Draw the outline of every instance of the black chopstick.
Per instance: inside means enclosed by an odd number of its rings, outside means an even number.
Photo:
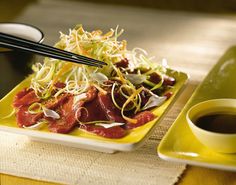
[[[103,65],[106,65],[106,63],[87,57],[62,50],[49,46],[21,38],[3,33],[0,33],[0,45],[7,48],[13,49],[17,49],[35,53],[49,57],[72,62],[88,65],[100,67]]]
[[[52,51],[54,51],[62,53],[66,55],[73,56],[73,58],[83,58],[87,60],[88,59],[97,63],[99,63],[105,65],[106,65],[106,63],[101,61],[84,56],[75,54],[76,53],[73,53],[63,50],[53,47],[43,44],[38,45],[40,44],[39,43],[24,39],[25,38],[21,38],[7,34],[3,33],[0,32],[1,38],[4,38],[10,41],[14,41],[12,42],[18,41],[22,43],[29,44],[33,46],[39,47],[45,49]]]

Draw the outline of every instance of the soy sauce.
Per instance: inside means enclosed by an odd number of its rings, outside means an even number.
[[[198,118],[195,122],[196,126],[197,126],[205,130],[220,133],[224,133],[235,134],[236,132],[236,114],[231,114],[223,113],[221,114],[217,114],[205,115],[201,117]]]

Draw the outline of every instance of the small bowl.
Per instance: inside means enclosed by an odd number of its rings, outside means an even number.
[[[44,35],[42,31],[38,28],[34,26],[29,25],[20,23],[0,23],[0,32],[23,38],[40,43],[42,43],[44,39]],[[34,59],[35,54],[18,50],[14,50],[0,47],[1,54],[5,55],[5,57],[7,57],[9,62],[13,67],[26,73],[29,73],[31,68],[31,64]]]
[[[0,74],[0,87],[5,87],[0,89],[0,99],[15,86],[21,81],[30,73],[32,72],[31,70],[31,66],[33,62],[38,60],[39,57],[33,54],[34,53],[29,53],[18,50],[7,49],[2,47],[0,47],[0,68],[3,69]],[[6,33],[11,35],[18,36],[40,43],[43,42],[44,36],[43,32],[39,29],[33,26],[25,24],[17,23],[0,23],[0,32]]]
[[[217,152],[224,153],[236,153],[236,133],[220,133],[206,130],[199,127],[195,124],[197,118],[201,117],[205,115],[218,114],[236,114],[236,99],[213,99],[211,100],[205,101],[197,104],[190,108],[186,115],[186,118],[190,128],[197,139],[204,145]]]
[[[1,32],[12,35],[21,37],[32,41],[39,42],[39,43],[43,42],[44,36],[43,32],[38,28],[34,26],[26,24],[20,23],[0,23],[0,32]]]

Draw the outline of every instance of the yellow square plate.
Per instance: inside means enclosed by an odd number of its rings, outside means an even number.
[[[169,107],[177,96],[186,82],[189,77],[185,73],[169,70],[170,75],[176,78],[177,83],[171,91],[175,94],[162,105],[154,110],[154,114],[158,116],[156,119],[146,124],[131,131],[124,137],[120,139],[109,139],[94,135],[86,132],[79,129],[75,129],[69,134],[58,134],[49,132],[46,127],[39,130],[33,130],[18,128],[14,114],[12,114],[13,110],[12,104],[15,94],[24,88],[29,86],[31,77],[27,78],[23,81],[17,86],[7,95],[0,101],[0,130],[25,135],[30,137],[34,140],[36,140],[66,145],[100,151],[105,152],[112,153],[116,151],[130,151],[136,149],[149,136],[151,132],[160,120]]]
[[[158,148],[158,153],[161,158],[167,160],[186,163],[194,165],[202,166],[220,169],[236,171],[236,154],[223,154],[212,151],[206,147],[201,144],[195,137],[188,126],[185,116],[189,108],[199,102],[211,99],[220,98],[236,98],[236,46],[229,48],[219,61],[212,69],[202,83],[201,83],[187,103],[182,111],[165,136],[162,140]]]

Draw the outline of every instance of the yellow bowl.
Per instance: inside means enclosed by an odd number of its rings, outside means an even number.
[[[186,115],[186,117],[188,124],[196,138],[204,145],[215,151],[223,153],[236,153],[236,132],[235,134],[227,133],[221,133],[209,131],[203,129],[199,127],[195,124],[193,123],[197,120],[196,119],[202,116],[216,113],[236,114],[236,99],[214,99],[206,101],[197,104],[190,108]]]

